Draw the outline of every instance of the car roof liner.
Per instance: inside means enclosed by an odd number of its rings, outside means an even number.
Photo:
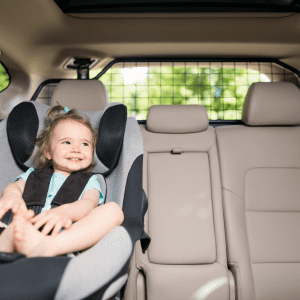
[[[197,0],[176,1],[172,0],[161,1],[153,0],[133,0],[129,1],[119,0],[87,0],[72,0],[68,1],[58,0],[54,0],[56,3],[64,13],[128,13],[167,12],[300,12],[300,5],[298,0],[284,0],[286,1],[274,0],[270,1],[266,0],[257,1],[249,0],[244,1],[232,0],[217,0],[213,1]]]

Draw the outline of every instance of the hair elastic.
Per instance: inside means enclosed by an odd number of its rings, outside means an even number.
[[[65,114],[66,112],[67,114],[70,110],[66,107],[64,107]]]

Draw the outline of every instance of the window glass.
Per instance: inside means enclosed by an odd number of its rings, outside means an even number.
[[[6,70],[2,64],[0,62],[0,92],[1,92],[5,89],[6,89],[9,84],[9,76]]]
[[[274,63],[242,62],[223,62],[161,62],[125,63],[115,63],[106,73],[99,78],[107,88],[110,102],[119,102],[123,103],[127,106],[128,116],[134,116],[139,120],[143,120],[147,119],[148,108],[152,105],[178,105],[199,104],[205,106],[210,120],[240,120],[242,116],[242,110],[243,104],[248,88],[252,83],[257,82],[290,81],[299,86],[298,77],[290,71]]]

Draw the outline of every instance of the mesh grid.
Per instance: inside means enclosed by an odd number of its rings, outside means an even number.
[[[177,105],[200,104],[205,106],[210,120],[240,120],[242,116],[242,109],[244,100],[248,89],[251,84],[255,82],[269,82],[284,81],[291,82],[300,87],[299,79],[294,73],[283,67],[271,62],[120,62],[115,64],[99,78],[106,87],[109,96],[110,102],[119,102],[124,103],[127,107],[128,116],[134,116],[139,120],[143,120],[147,119],[148,108],[152,105]],[[44,87],[37,100],[48,104],[56,84],[50,84]]]
[[[44,86],[38,95],[36,99],[36,101],[41,102],[48,105],[50,104],[50,100],[54,90],[57,85],[57,84],[52,83]]]

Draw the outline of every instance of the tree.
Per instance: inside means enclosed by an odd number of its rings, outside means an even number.
[[[147,69],[145,75],[131,80],[126,79],[125,72],[120,68],[112,68],[99,79],[108,87],[108,92],[110,97],[110,101],[123,102],[127,107],[128,111],[128,115],[132,115],[139,119],[146,119],[148,108],[152,105],[173,105],[200,104],[205,106],[207,110],[209,118],[213,120],[219,119],[228,120],[232,120],[241,119],[242,109],[243,104],[249,85],[253,82],[262,81],[258,71],[252,70],[229,68],[189,67],[152,67]]]
[[[6,71],[4,67],[0,64],[0,92],[6,88],[9,84],[9,76]]]

